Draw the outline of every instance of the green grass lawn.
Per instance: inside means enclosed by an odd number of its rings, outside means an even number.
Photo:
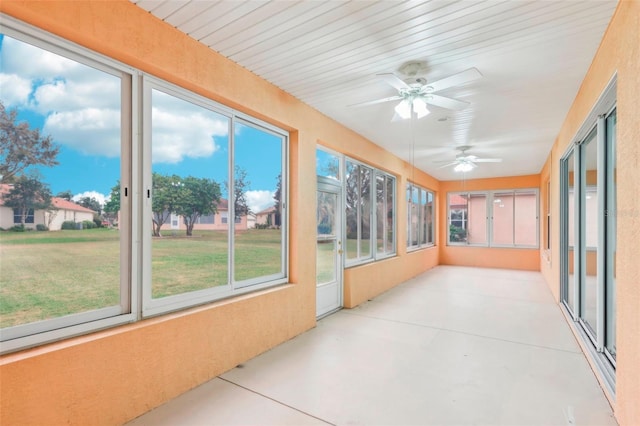
[[[119,233],[116,229],[104,229],[76,230],[49,232],[0,232],[0,327],[7,327],[96,309],[119,304],[120,280]],[[180,235],[152,239],[152,296],[156,298],[228,284],[228,256],[226,232],[212,231],[194,231],[194,236],[189,238]],[[281,272],[281,249],[280,232],[276,230],[250,230],[237,233],[235,240],[235,278],[238,281]]]
[[[316,253],[316,283],[320,284],[332,282],[336,279],[336,263],[337,261],[335,249],[335,240],[328,240],[326,241],[318,241]]]

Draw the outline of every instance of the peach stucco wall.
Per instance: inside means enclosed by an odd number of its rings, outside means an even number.
[[[616,262],[617,276],[616,285],[617,333],[616,396],[609,395],[617,421],[622,425],[640,425],[640,261],[640,196],[640,109],[638,102],[640,95],[640,1],[625,0],[620,2],[585,78],[560,130],[544,169],[551,179],[551,253],[542,252],[541,270],[555,297],[559,300],[560,255],[559,250],[560,227],[559,220],[559,174],[560,158],[567,149],[584,121],[613,76],[617,73],[617,209],[617,257]]]
[[[468,247],[451,245],[447,245],[447,225],[440,225],[438,229],[440,243],[440,264],[459,265],[517,269],[526,270],[540,270],[540,253],[538,249]],[[442,223],[446,223],[447,213],[447,193],[451,192],[531,188],[539,188],[540,182],[540,175],[528,175],[504,178],[476,179],[440,182],[440,190],[438,200],[438,210]]]
[[[408,164],[316,111],[125,0],[101,1],[0,1],[1,12],[162,79],[288,130],[290,134],[289,172],[289,211],[291,219],[289,237],[289,284],[188,310],[98,332],[7,355],[0,357],[0,425],[99,424],[120,424],[315,326],[315,263],[307,261],[315,249],[316,145],[321,144],[389,172],[398,178],[398,255],[383,262],[352,268],[345,275],[345,290],[351,307],[438,263],[438,250],[426,250],[407,254],[403,236],[406,231],[403,197],[408,175],[420,186],[438,191],[438,183],[429,176],[412,170]]]

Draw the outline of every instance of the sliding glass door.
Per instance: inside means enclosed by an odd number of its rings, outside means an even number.
[[[616,240],[616,156],[615,151],[616,111],[614,107],[606,114],[598,116],[595,124],[586,135],[571,147],[561,160],[560,180],[561,190],[561,288],[562,301],[596,351],[615,368],[616,349],[615,340],[615,262]]]

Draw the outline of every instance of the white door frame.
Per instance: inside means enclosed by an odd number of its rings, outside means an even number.
[[[326,218],[326,212],[319,212],[318,204],[316,207],[317,228],[316,246],[316,317],[321,318],[342,308],[343,304],[343,282],[344,262],[342,230],[344,209],[343,211],[342,188],[341,183],[330,179],[318,177],[316,202],[320,193],[330,194],[335,204],[333,214]],[[328,219],[333,221],[327,229],[321,229],[319,221]],[[334,265],[333,277],[330,273],[330,267],[320,272],[320,267]],[[329,272],[328,280],[317,282],[323,279],[323,272]],[[321,253],[330,252],[329,256],[322,258]],[[319,251],[319,247],[325,247],[324,251]]]

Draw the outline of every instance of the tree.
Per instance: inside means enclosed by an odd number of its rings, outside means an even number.
[[[50,209],[52,205],[52,196],[48,185],[40,181],[37,176],[32,176],[22,175],[14,179],[13,186],[4,197],[4,205],[17,210],[21,219],[20,223],[24,226],[27,217],[32,210],[34,215],[36,210],[43,210]]]
[[[235,167],[234,188],[234,212],[236,219],[246,215],[250,212],[246,198],[246,191],[250,188],[251,182],[247,180],[247,171],[241,167],[236,165]],[[228,182],[224,184],[229,188]]]
[[[181,196],[175,207],[175,212],[183,217],[186,228],[186,236],[192,236],[193,228],[198,219],[202,216],[212,214],[217,212],[217,206],[221,197],[221,192],[219,184],[210,179],[204,178],[198,178],[189,176],[183,180],[180,194]]]
[[[105,216],[113,220],[117,219],[120,208],[120,181],[118,180],[115,186],[111,188],[111,192],[109,198],[105,203],[103,208]]]
[[[69,190],[64,191],[60,192],[54,196],[58,197],[56,198],[61,198],[67,200],[67,201],[71,201],[73,197],[73,193]]]
[[[96,199],[93,197],[84,196],[80,200],[76,201],[76,203],[86,208],[90,209],[99,214],[102,212],[102,206],[100,202]]]
[[[353,239],[357,238],[358,228],[360,227],[361,231],[369,229],[369,223],[370,217],[366,212],[369,208],[371,188],[371,170],[362,166],[347,162],[347,166],[345,188],[346,214],[346,226],[347,238]],[[364,232],[361,238],[367,238],[370,236]],[[361,217],[358,221],[358,211],[361,211]]]
[[[58,165],[56,158],[60,150],[60,146],[56,145],[50,136],[42,136],[39,129],[31,129],[28,122],[17,123],[17,110],[7,112],[3,103],[0,101],[0,183],[7,183],[12,181],[30,166],[41,165],[48,167]]]
[[[176,212],[176,206],[183,197],[184,187],[183,179],[177,175],[162,175],[158,173],[153,173],[152,178],[152,204],[153,236],[161,237],[161,227],[170,220],[171,214]]]
[[[282,183],[282,175],[280,174],[276,177],[277,183],[276,190],[273,197],[275,204],[275,227],[281,227],[281,217],[282,207],[281,203]]]

